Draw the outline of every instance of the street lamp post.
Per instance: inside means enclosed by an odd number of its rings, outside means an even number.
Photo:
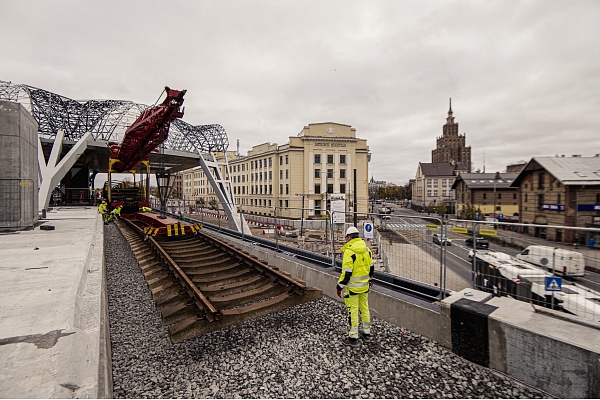
[[[496,215],[496,186],[497,180],[501,178],[499,172],[496,172],[494,180],[494,191],[493,195],[494,199],[494,206],[493,210],[494,214],[494,222],[497,222]],[[497,229],[497,225],[498,224],[494,223],[494,229]]]

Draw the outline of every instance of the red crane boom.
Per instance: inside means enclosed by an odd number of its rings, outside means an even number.
[[[147,160],[148,155],[167,139],[170,124],[174,119],[183,117],[183,110],[179,110],[184,101],[183,97],[187,90],[178,91],[165,87],[167,95],[162,104],[150,108],[141,113],[134,123],[126,130],[122,143],[118,146],[110,146],[113,153],[110,158],[114,160],[112,163],[112,172],[122,172],[130,170],[134,168],[136,164],[143,160]]]

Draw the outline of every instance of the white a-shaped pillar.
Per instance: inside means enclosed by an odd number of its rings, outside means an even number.
[[[62,144],[64,136],[64,131],[60,129],[56,135],[49,159],[46,164],[40,139],[38,135],[38,162],[40,183],[39,190],[39,207],[40,211],[48,208],[49,202],[54,189],[87,148],[87,142],[91,136],[90,132],[86,133],[69,151],[59,162],[59,158],[62,150]]]
[[[233,230],[246,234],[251,234],[250,228],[243,216],[236,210],[231,181],[229,177],[229,169],[226,155],[224,158],[226,160],[222,163],[218,163],[214,154],[210,151],[209,155],[211,160],[205,159],[199,151],[199,158],[200,164],[208,181],[211,185],[220,202],[228,218],[228,227]],[[221,172],[221,166],[227,171],[227,179],[223,178]]]

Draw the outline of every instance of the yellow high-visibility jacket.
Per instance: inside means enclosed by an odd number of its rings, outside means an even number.
[[[346,243],[341,249],[343,253],[342,270],[337,286],[337,290],[342,290],[345,286],[350,293],[366,293],[369,289],[369,282],[374,272],[374,268],[372,256],[372,252],[361,238],[355,238]]]

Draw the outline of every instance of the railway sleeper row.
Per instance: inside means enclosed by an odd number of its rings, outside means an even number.
[[[136,222],[121,220],[116,223],[129,244],[142,272],[164,325],[168,326],[170,341],[176,343],[233,325],[314,300],[322,297],[322,291],[314,287],[307,287],[301,279],[292,279],[289,273],[280,271],[225,243],[202,233],[172,239],[147,237]]]

